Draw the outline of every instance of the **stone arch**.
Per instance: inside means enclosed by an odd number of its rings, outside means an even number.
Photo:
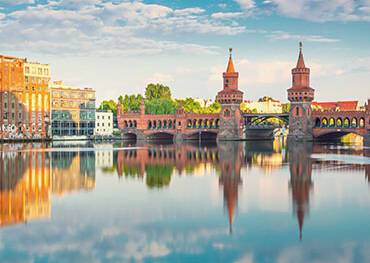
[[[359,126],[360,128],[364,128],[365,126],[365,120],[362,116],[359,121]]]
[[[148,122],[148,129],[152,129],[152,123],[150,119]]]
[[[204,120],[200,119],[198,121],[198,128],[201,128],[202,126],[203,121]]]
[[[215,126],[217,128],[219,128],[220,123],[220,119],[216,119]]]
[[[321,122],[321,127],[328,127],[328,121],[326,117],[324,117]]]
[[[211,129],[212,128],[214,127],[214,119],[210,119],[209,124]]]
[[[137,127],[137,121],[135,119],[133,122],[133,125],[136,129]]]
[[[172,128],[173,125],[172,120],[169,120],[168,122],[168,126],[171,130],[173,127]]]
[[[335,123],[336,125],[335,120],[332,116],[330,119],[329,117],[329,127],[331,128],[335,127]]]
[[[341,118],[337,118],[336,121],[336,127],[342,128],[341,127],[343,126],[343,122]]]
[[[353,117],[351,120],[351,126],[352,128],[356,128],[358,125],[358,121],[356,117]]]
[[[153,122],[153,129],[156,129],[157,127],[157,121],[155,119]]]
[[[167,120],[163,120],[163,128],[165,129],[169,128],[167,126]]]
[[[346,117],[343,122],[343,127],[345,128],[349,128],[350,126],[350,119],[347,117]]]
[[[158,129],[161,129],[162,127],[162,121],[160,120],[158,120]]]
[[[315,120],[315,127],[320,127],[321,126],[321,122],[320,118],[317,117]]]
[[[187,128],[192,128],[192,122],[189,118],[187,121]]]
[[[126,119],[124,122],[124,128],[127,128],[128,127],[128,123]]]
[[[195,119],[194,118],[192,128],[196,128],[197,126],[197,120]]]

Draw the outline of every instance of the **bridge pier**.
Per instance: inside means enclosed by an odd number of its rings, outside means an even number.
[[[174,143],[179,144],[180,144],[184,141],[184,137],[182,133],[177,133],[175,134],[173,139]]]

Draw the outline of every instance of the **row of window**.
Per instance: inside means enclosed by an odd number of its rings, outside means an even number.
[[[46,75],[46,76],[49,75],[49,69],[47,68],[40,68],[40,67],[36,69],[36,67],[32,67],[31,71],[30,68],[31,67],[26,66],[25,68],[25,72],[26,74],[30,74],[31,72],[31,74]]]

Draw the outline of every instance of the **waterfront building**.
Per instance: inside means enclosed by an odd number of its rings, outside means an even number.
[[[19,139],[23,138],[32,139],[47,138],[50,122],[50,91],[49,87],[50,75],[50,68],[48,64],[43,64],[36,62],[28,62],[26,58],[21,58],[6,56],[0,56],[0,139]]]
[[[255,113],[282,113],[282,103],[278,100],[272,99],[268,99],[270,100],[262,101],[244,101],[243,103],[245,108],[249,111]]]
[[[97,110],[95,116],[96,116],[95,121],[95,126],[94,135],[97,136],[111,136],[113,133],[113,113],[110,111]]]
[[[52,108],[52,135],[54,139],[61,138],[76,138],[76,136],[80,136],[82,138],[88,138],[94,134],[95,122],[95,90],[88,88],[82,88],[65,85],[62,81],[56,81],[51,84]]]

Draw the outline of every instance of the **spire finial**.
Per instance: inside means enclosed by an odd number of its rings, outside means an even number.
[[[231,58],[232,55],[232,48],[229,48],[229,52]]]
[[[303,44],[301,43],[303,42],[299,42],[299,47],[301,52],[302,50]]]

